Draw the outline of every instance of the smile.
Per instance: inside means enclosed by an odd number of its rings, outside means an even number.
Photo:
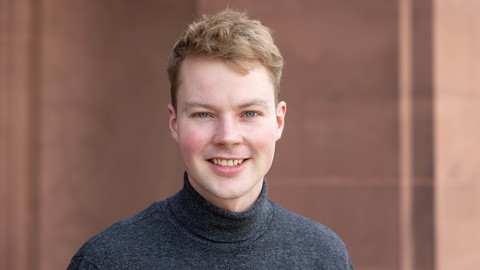
[[[215,158],[213,159],[208,160],[213,164],[226,167],[230,167],[237,166],[241,164],[246,160],[244,159],[236,159],[232,160],[220,159]]]

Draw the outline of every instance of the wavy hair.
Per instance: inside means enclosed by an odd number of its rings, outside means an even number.
[[[262,25],[259,21],[250,19],[244,12],[237,12],[228,8],[217,14],[208,16],[204,14],[200,20],[190,24],[176,43],[170,55],[167,70],[171,86],[171,102],[176,111],[176,99],[178,88],[181,83],[179,76],[181,66],[185,59],[196,56],[223,59],[234,70],[242,74],[246,74],[257,65],[260,64],[266,68],[271,78],[275,93],[275,102],[278,102],[281,76],[284,62],[279,50],[274,43],[270,29]]]

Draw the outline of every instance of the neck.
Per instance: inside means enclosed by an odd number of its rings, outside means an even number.
[[[205,199],[217,207],[227,211],[234,212],[242,212],[247,210],[252,207],[258,198],[262,190],[263,184],[263,180],[258,182],[249,190],[244,194],[242,196],[230,198],[221,198],[213,195],[204,189],[195,182],[189,179],[189,182],[194,189]]]
[[[249,198],[243,198],[225,199],[213,200],[209,200],[209,202],[218,207],[224,210],[232,212],[243,212],[251,208],[257,199],[259,194],[260,194],[261,188],[262,187],[260,184],[260,189],[259,191],[254,193],[256,195]]]
[[[184,182],[184,188],[174,197],[169,205],[169,208],[174,218],[178,221],[180,225],[187,228],[196,235],[208,240],[225,243],[231,243],[251,239],[255,239],[264,233],[267,229],[273,217],[273,211],[271,203],[267,198],[267,187],[265,179],[261,184],[261,191],[257,199],[250,208],[242,212],[236,212],[228,211],[215,205],[208,201],[194,189],[188,180],[188,176],[185,173]]]

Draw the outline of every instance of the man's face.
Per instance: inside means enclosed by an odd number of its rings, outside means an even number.
[[[246,75],[235,72],[225,64],[224,60],[199,58],[186,59],[181,68],[181,84],[178,90],[176,111],[169,105],[170,120],[169,124],[173,138],[178,142],[182,158],[192,185],[205,199],[224,209],[232,211],[243,211],[249,208],[257,198],[262,188],[263,178],[270,168],[273,160],[276,141],[280,138],[283,128],[286,106],[284,102],[275,103],[273,86],[265,68],[259,65]]]

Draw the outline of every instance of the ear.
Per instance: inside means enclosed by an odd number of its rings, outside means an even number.
[[[282,101],[277,104],[276,114],[277,128],[277,139],[278,141],[281,137],[283,131],[285,119],[286,111],[286,103],[283,101]]]
[[[176,113],[174,108],[170,103],[167,107],[169,115],[169,124],[170,132],[174,140],[178,142],[177,123],[177,118]]]

